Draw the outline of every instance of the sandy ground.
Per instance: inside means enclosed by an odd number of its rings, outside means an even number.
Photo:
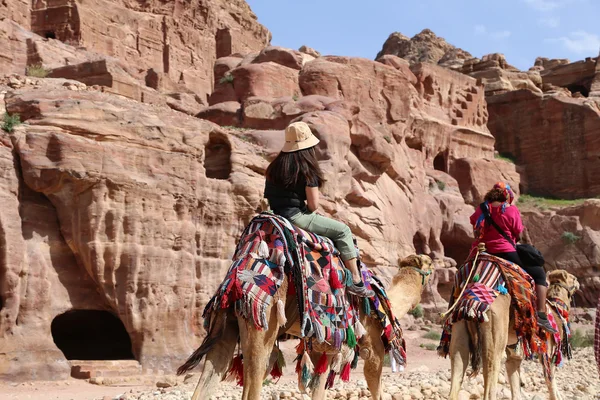
[[[70,379],[66,381],[13,383],[0,382],[0,400],[111,400],[127,393],[136,397],[142,394],[157,391],[155,382],[162,379],[158,377],[152,378],[146,377],[144,383],[134,380],[130,383],[113,386],[102,386],[91,384],[83,380]],[[405,330],[405,336],[408,346],[408,365],[405,372],[393,375],[395,379],[402,381],[402,375],[408,376],[412,374],[423,372],[428,375],[434,375],[438,373],[450,370],[450,359],[440,359],[435,352],[419,346],[425,343],[437,343],[437,341],[423,339],[424,330],[420,329],[416,331]],[[288,363],[284,376],[277,385],[288,384],[295,381],[292,362],[293,356],[293,349],[296,343],[294,341],[286,343],[283,349]],[[357,370],[352,373],[351,382],[358,382],[362,380],[362,361]],[[182,390],[194,390],[190,382],[185,387],[181,386]],[[384,375],[391,376],[390,368],[385,368]],[[198,378],[197,374],[192,381]],[[585,329],[591,329],[588,325]]]

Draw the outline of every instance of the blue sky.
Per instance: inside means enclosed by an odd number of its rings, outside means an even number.
[[[567,58],[573,61],[597,55],[600,48],[600,0],[360,0],[247,0],[260,22],[273,33],[272,44],[296,49],[304,44],[314,48],[325,55],[359,56],[373,59],[390,33],[397,31],[411,37],[425,28],[430,29],[453,45],[463,48],[478,57],[493,52],[504,53],[509,63],[525,70],[532,66],[536,57]]]

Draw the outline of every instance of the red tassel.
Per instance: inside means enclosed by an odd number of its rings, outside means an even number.
[[[336,375],[335,371],[331,370],[328,376],[326,383],[325,389],[327,390],[333,387],[335,381],[335,377]]]
[[[278,380],[283,374],[277,362],[276,362],[273,367],[270,373],[270,374],[273,378]]]
[[[350,379],[351,365],[350,363],[346,363],[343,368],[341,373],[340,377],[343,382],[349,382]]]
[[[304,352],[304,341],[301,340],[297,346],[296,347],[296,354],[300,355],[301,354]]]
[[[296,374],[299,374],[301,370],[302,366],[301,367],[302,358],[300,355],[297,359],[297,362],[295,370]]]
[[[233,287],[233,291],[232,296],[233,294],[233,300],[237,300],[243,297],[243,293],[240,280],[236,278]]]
[[[233,360],[231,367],[228,372],[228,374],[235,374],[237,381],[238,386],[243,386],[243,355],[237,355]]]
[[[333,267],[332,267],[330,271],[330,285],[332,289],[339,289],[343,288],[343,286],[339,279],[338,270]]]
[[[220,304],[221,308],[228,308],[229,304],[229,300],[228,295],[226,292],[221,298]]]
[[[321,356],[315,369],[315,375],[319,375],[323,374],[327,372],[328,366],[328,360],[327,355],[324,351]]]

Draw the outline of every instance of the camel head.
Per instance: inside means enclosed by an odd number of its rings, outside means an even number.
[[[403,259],[399,260],[399,264],[400,272],[402,273],[404,269],[416,271],[422,276],[423,288],[430,278],[435,268],[432,260],[429,256],[425,255],[411,255]]]
[[[563,299],[568,304],[576,291],[580,289],[580,285],[576,277],[564,270],[555,270],[550,272],[547,276],[549,282],[548,297],[558,297]]]

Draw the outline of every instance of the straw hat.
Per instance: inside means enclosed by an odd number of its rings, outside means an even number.
[[[282,149],[282,152],[294,152],[316,146],[320,142],[318,138],[314,136],[309,126],[304,122],[295,122],[288,126],[285,131],[285,143]]]

